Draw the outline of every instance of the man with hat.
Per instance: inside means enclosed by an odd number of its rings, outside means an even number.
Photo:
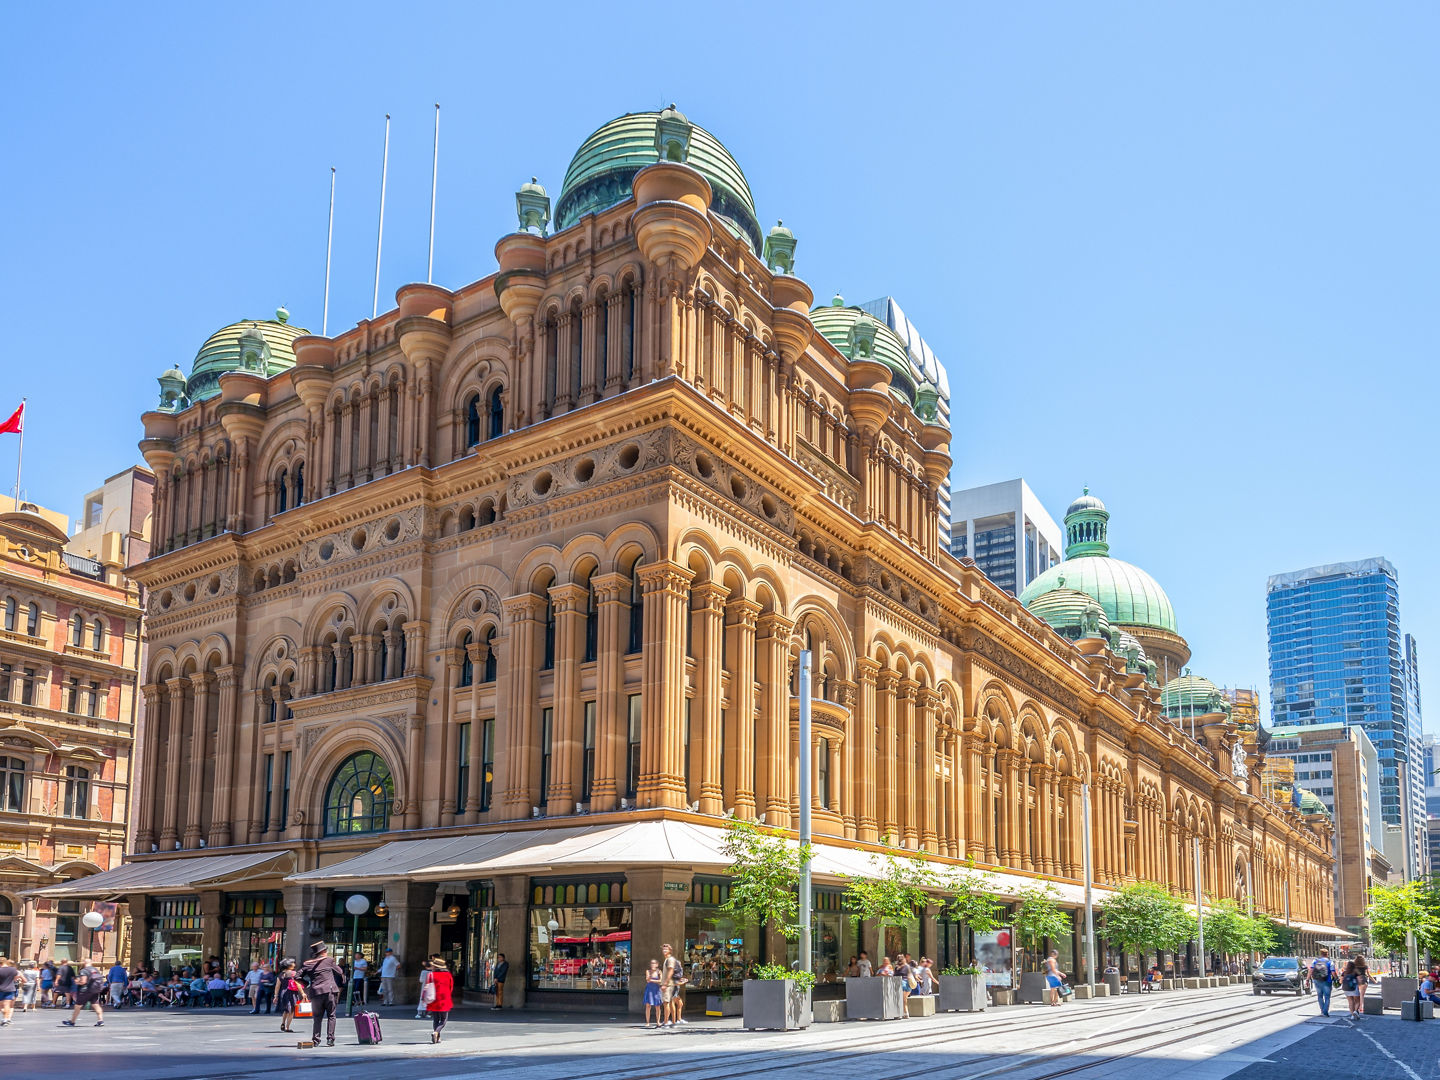
[[[313,1006],[313,1044],[319,1045],[323,1017],[327,1020],[327,1046],[334,1046],[336,1030],[336,1012],[344,976],[343,970],[328,954],[328,947],[322,940],[311,945],[312,957],[301,966],[301,977],[306,981]]]

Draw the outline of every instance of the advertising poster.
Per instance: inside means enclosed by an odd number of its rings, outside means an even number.
[[[1012,934],[1010,928],[1002,928],[992,933],[974,933],[975,964],[982,970],[986,987],[1012,988],[1013,954]]]

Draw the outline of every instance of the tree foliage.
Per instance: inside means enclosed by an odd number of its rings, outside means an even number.
[[[857,920],[877,920],[883,923],[904,919],[923,909],[929,901],[929,890],[937,885],[936,875],[925,860],[923,852],[902,853],[891,846],[887,836],[881,839],[885,849],[883,853],[871,856],[876,872],[873,876],[848,876],[845,888],[845,902],[854,912]]]
[[[958,871],[940,880],[940,888],[949,898],[942,907],[943,916],[952,921],[963,923],[972,931],[978,933],[991,933],[1003,924],[1001,919],[1002,903],[993,891],[993,877],[973,871],[973,859],[969,859],[965,870]]]
[[[1213,898],[1208,901],[1204,922],[1204,933],[1207,950],[1233,955],[1255,952],[1269,953],[1274,950],[1276,939],[1269,920],[1251,917],[1232,898]]]
[[[1061,910],[1056,903],[1057,895],[1052,886],[1026,888],[1017,894],[1019,902],[1011,921],[1014,933],[1032,958],[1037,956],[1047,938],[1062,938],[1072,933],[1072,921],[1069,915]]]
[[[1419,948],[1433,950],[1440,946],[1440,890],[1433,881],[1414,880],[1397,885],[1374,885],[1371,889],[1372,901],[1367,911],[1372,939],[1388,952],[1402,952],[1408,947],[1407,935],[1413,934]]]
[[[752,822],[732,819],[727,824],[722,849],[731,861],[729,895],[722,908],[726,913],[752,919],[763,926],[767,924],[790,940],[797,938],[801,929],[798,921],[800,866],[810,853],[810,845],[794,845],[783,832],[762,827]]]
[[[1101,933],[1106,940],[1120,945],[1125,950],[1148,952],[1175,949],[1194,935],[1194,920],[1187,912],[1183,901],[1158,884],[1142,881],[1123,886],[1104,900],[1100,924]]]

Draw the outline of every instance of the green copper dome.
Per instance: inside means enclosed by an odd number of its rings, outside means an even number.
[[[631,183],[636,172],[660,160],[656,128],[662,118],[690,126],[685,162],[706,177],[712,188],[712,210],[727,221],[757,254],[764,243],[750,189],[741,167],[716,137],[672,109],[626,114],[602,126],[583,142],[569,165],[555,209],[556,229],[563,230],[575,224],[585,215],[615,205],[632,195]]]
[[[860,332],[857,336],[866,341],[873,340],[873,358],[885,364],[892,372],[891,389],[914,407],[917,402],[917,392],[923,388],[936,389],[912,358],[903,340],[888,326],[858,307],[844,305],[843,298],[837,295],[830,304],[813,309],[810,313],[811,323],[842,355],[851,358],[856,357],[857,323]]]
[[[1296,787],[1295,791],[1298,808],[1302,815],[1310,815],[1314,814],[1329,817],[1330,813],[1321,799],[1310,790]]]
[[[190,402],[208,399],[219,392],[218,382],[220,375],[226,372],[243,369],[259,371],[268,377],[294,366],[297,361],[292,347],[295,339],[310,332],[306,329],[288,324],[288,313],[281,309],[275,320],[247,320],[228,325],[213,333],[201,347],[194,360],[186,387],[186,396]]]
[[[1180,719],[1230,711],[1230,705],[1216,685],[1204,677],[1191,675],[1187,673],[1168,682],[1161,690],[1160,701],[1162,712],[1170,719]]]
[[[1107,616],[1099,603],[1088,594],[1062,585],[1038,598],[1028,607],[1032,614],[1042,619],[1060,634],[1072,641],[1088,636],[1109,638],[1111,629]]]
[[[1090,595],[1101,604],[1111,624],[1119,626],[1142,626],[1178,634],[1175,616],[1170,600],[1158,583],[1144,570],[1109,555],[1108,532],[1109,513],[1099,499],[1089,495],[1087,490],[1072,506],[1065,518],[1067,543],[1065,560],[1040,575],[1020,595],[1021,602],[1028,608],[1040,597],[1065,585]]]

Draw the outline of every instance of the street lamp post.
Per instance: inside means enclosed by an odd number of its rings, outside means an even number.
[[[799,807],[798,837],[803,854],[800,871],[799,890],[799,909],[800,931],[798,947],[799,970],[809,972],[812,968],[812,903],[811,864],[807,849],[811,841],[812,754],[810,744],[812,725],[812,696],[811,673],[812,653],[808,650],[801,650],[798,661]]]
[[[95,931],[105,922],[102,913],[92,910],[84,915],[80,921],[90,930],[90,941],[89,954],[92,959],[95,955],[94,941]]]
[[[349,990],[347,1000],[347,1017],[353,1015],[353,1004],[355,980],[354,975],[354,968],[358,943],[358,918],[369,910],[370,903],[367,897],[362,894],[352,894],[345,902],[346,911],[352,916],[352,935],[350,955]]]

